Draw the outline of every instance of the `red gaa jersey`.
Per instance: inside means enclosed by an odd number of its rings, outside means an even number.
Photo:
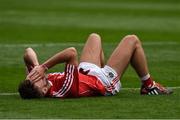
[[[47,96],[52,97],[66,98],[71,97],[75,97],[90,96],[105,95],[105,88],[102,84],[95,76],[87,75],[84,74],[79,72],[78,71],[77,67],[73,65],[67,64],[65,68],[65,72],[63,73],[50,73],[47,78],[51,86],[48,93],[47,92]]]

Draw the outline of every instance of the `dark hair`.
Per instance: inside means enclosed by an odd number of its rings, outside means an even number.
[[[21,98],[26,99],[36,98],[40,98],[44,96],[43,95],[41,92],[40,93],[37,87],[35,87],[33,83],[29,80],[25,80],[23,81],[19,84],[18,91],[21,97]]]

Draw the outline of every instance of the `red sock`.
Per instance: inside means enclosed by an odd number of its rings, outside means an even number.
[[[151,87],[153,84],[153,80],[150,78],[152,77],[148,78],[147,80],[143,80],[142,82],[145,87]]]

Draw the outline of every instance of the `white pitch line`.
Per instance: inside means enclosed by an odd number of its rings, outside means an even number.
[[[165,42],[142,42],[143,45],[180,45],[180,43],[178,42],[173,42],[167,41],[169,42],[163,41]]]
[[[82,46],[85,44],[81,43],[47,43],[45,44],[0,44],[0,47],[7,47],[11,48],[16,47],[46,47],[61,46]]]
[[[18,95],[20,93],[15,93],[17,92],[13,93],[0,93],[0,96],[7,96],[14,95]]]
[[[140,88],[120,88],[123,90],[140,90]],[[180,86],[176,86],[178,87],[168,87],[166,88],[175,89],[180,89]]]
[[[12,93],[14,92],[10,93],[0,93],[0,96],[8,96],[15,95],[19,95],[19,93],[17,92]],[[121,90],[140,90],[140,88],[121,88]],[[180,86],[176,86],[178,87],[168,87],[166,88],[175,89],[180,89]]]
[[[11,47],[9,48],[16,47],[46,47],[61,46],[82,46],[85,44],[83,43],[76,43],[69,42],[65,43],[51,43],[39,44],[41,43],[34,44],[36,43],[30,44],[0,44],[0,47]],[[176,42],[143,42],[143,45],[180,45],[180,43]],[[104,43],[104,45],[110,45],[108,44],[112,45],[110,44],[114,45],[118,43],[115,43],[111,44],[113,43]]]

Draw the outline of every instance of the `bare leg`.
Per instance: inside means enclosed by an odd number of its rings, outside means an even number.
[[[103,68],[105,64],[104,55],[103,49],[101,47],[101,57],[100,55],[101,68]]]
[[[100,67],[103,67],[104,65],[104,54],[102,49],[101,40],[100,36],[97,34],[93,33],[91,34],[90,34],[87,40],[83,49],[82,54],[81,52],[80,62],[87,62],[95,64]]]
[[[142,49],[141,43],[137,36],[133,35],[129,35],[123,38],[123,39],[114,51],[106,64],[113,68],[117,72],[119,76],[123,76],[122,75],[126,69],[129,64],[130,63],[131,63],[133,67],[136,71],[140,78],[148,74],[149,71],[148,70],[147,63],[143,48]]]
[[[39,65],[39,64],[36,53],[35,52],[32,48],[27,48],[25,51],[24,56],[24,60],[26,67],[27,71],[26,72],[27,75],[35,66]]]

